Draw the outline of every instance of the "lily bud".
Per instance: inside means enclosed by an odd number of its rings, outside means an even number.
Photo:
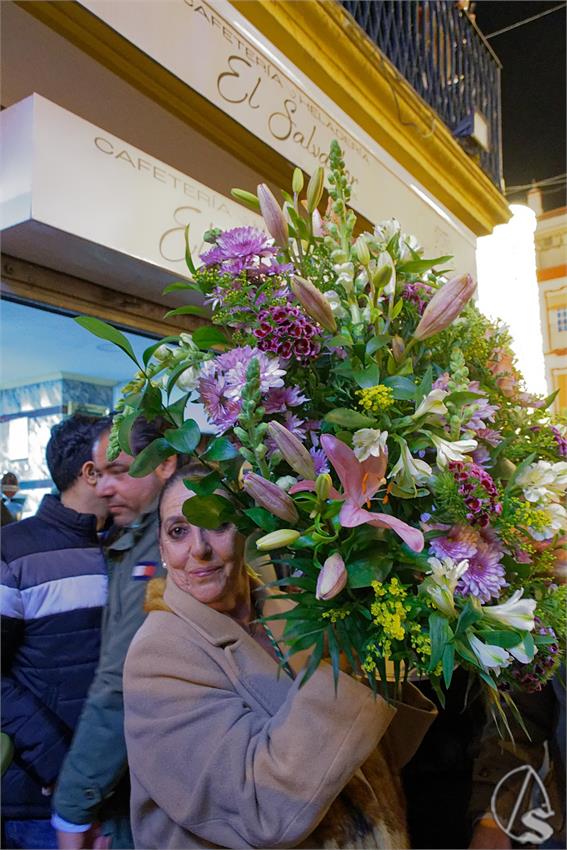
[[[317,208],[322,197],[324,186],[324,170],[322,167],[318,167],[310,179],[308,184],[306,196],[307,204],[307,209],[310,214]]]
[[[367,242],[365,238],[361,234],[357,239],[354,245],[354,251],[360,263],[364,266],[368,266],[370,259],[370,254]]]
[[[405,344],[403,338],[397,335],[392,337],[391,346],[392,350],[392,354],[396,363],[400,363],[403,358],[405,351]]]
[[[268,432],[277,445],[283,458],[292,468],[296,472],[304,478],[310,480],[314,478],[315,473],[313,459],[307,450],[294,434],[293,434],[283,425],[275,421],[271,421],[268,426]]]
[[[312,318],[326,330],[332,332],[336,331],[336,323],[330,303],[328,301],[318,288],[305,279],[296,275],[291,278],[290,286],[295,296],[308,314]]]
[[[273,194],[270,190],[267,185],[262,183],[258,185],[257,190],[260,208],[267,230],[274,239],[277,244],[283,247],[287,247],[289,235],[287,222],[282,211]]]
[[[447,328],[457,317],[473,295],[476,288],[476,283],[468,273],[453,278],[437,290],[427,305],[419,323],[414,333],[414,337],[419,340],[423,340]]]
[[[332,485],[332,479],[330,475],[326,473],[321,473],[317,478],[315,482],[315,489],[316,495],[319,501],[325,501],[329,496]]]
[[[256,542],[256,548],[262,551],[267,551],[288,546],[292,544],[298,540],[300,536],[300,532],[290,529],[282,529],[267,534],[259,538]]]
[[[300,168],[295,168],[293,173],[292,182],[292,189],[294,193],[298,194],[302,191],[304,184],[304,178],[303,173]]]
[[[316,237],[323,237],[325,234],[325,229],[322,218],[318,210],[316,208],[312,214],[312,225],[313,235]]]
[[[250,473],[244,477],[243,488],[254,500],[258,505],[264,508],[274,515],[285,521],[293,523],[297,522],[298,518],[298,513],[292,498],[274,483],[254,473]]]
[[[335,553],[327,558],[319,574],[316,589],[316,598],[320,600],[328,600],[334,598],[343,590],[346,585],[348,576],[343,559],[339,553]]]
[[[234,198],[256,212],[260,212],[260,204],[258,198],[252,193],[239,189],[232,189],[231,194]]]

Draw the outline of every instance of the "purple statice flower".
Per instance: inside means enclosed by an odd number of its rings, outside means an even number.
[[[417,282],[415,283],[407,283],[402,292],[402,298],[407,301],[415,305],[419,314],[422,314],[432,294],[432,287],[422,282]]]
[[[330,473],[330,467],[325,452],[319,448],[311,448],[309,452],[313,460],[314,464],[315,475],[326,474]]]
[[[269,275],[280,274],[293,271],[293,266],[289,264],[281,264],[276,261],[277,248],[266,234],[252,227],[246,226],[235,228],[222,232],[218,237],[214,246],[208,251],[199,255],[205,266],[209,267],[215,265],[219,266],[220,271],[235,276],[244,271],[256,275],[265,274]]]
[[[254,358],[258,359],[260,367],[260,389],[264,396],[271,390],[283,387],[283,377],[286,373],[280,366],[277,359],[269,357],[264,353],[250,346],[246,346],[233,349],[211,360],[205,362],[201,368],[199,376],[199,390],[207,415],[217,427],[220,434],[234,425],[239,414],[241,405],[241,393],[246,381],[246,374],[249,363]]]
[[[270,306],[258,313],[258,326],[253,332],[260,350],[275,354],[285,360],[293,357],[299,361],[304,362],[316,356],[320,350],[320,329],[304,312],[300,307],[288,305]]]
[[[269,390],[264,403],[265,410],[267,414],[286,412],[289,407],[296,407],[307,402],[308,398],[304,396],[301,390],[298,386],[293,386],[274,389]]]
[[[551,426],[551,430],[554,437],[557,443],[558,448],[558,452],[561,457],[567,457],[567,429],[564,434],[559,428],[555,426]]]
[[[507,586],[504,567],[500,562],[503,552],[495,536],[484,531],[479,531],[471,526],[453,526],[446,537],[439,537],[430,541],[430,548],[438,558],[450,557],[457,561],[468,559],[469,567],[459,581],[456,592],[463,596],[472,595],[487,603],[492,598],[498,598],[502,589]]]

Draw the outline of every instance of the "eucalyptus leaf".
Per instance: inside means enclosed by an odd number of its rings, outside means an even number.
[[[183,512],[188,521],[193,525],[212,530],[217,528],[228,522],[233,522],[235,513],[235,506],[226,498],[216,494],[204,496],[196,495],[186,500],[183,506]]]
[[[179,429],[169,429],[164,432],[164,437],[175,451],[180,454],[190,454],[194,452],[201,438],[201,433],[198,425],[193,419],[187,419]]]
[[[74,321],[94,335],[104,340],[111,342],[117,346],[127,354],[140,369],[140,366],[131,344],[125,335],[109,324],[97,318],[85,316],[74,317]]]
[[[156,439],[141,451],[135,458],[129,469],[129,474],[133,477],[143,477],[154,471],[159,465],[174,453],[169,443],[162,437]]]

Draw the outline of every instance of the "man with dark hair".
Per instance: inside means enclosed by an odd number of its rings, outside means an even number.
[[[52,824],[57,828],[60,848],[105,847],[110,839],[112,848],[133,848],[129,819],[129,782],[123,724],[124,719],[122,678],[124,661],[130,642],[146,616],[143,606],[146,580],[164,574],[159,555],[157,506],[160,493],[166,481],[175,470],[177,461],[174,454],[146,476],[134,478],[128,474],[134,458],[122,451],[113,461],[108,459],[109,430],[105,430],[94,445],[93,457],[97,478],[97,492],[106,502],[119,532],[106,547],[109,576],[109,595],[103,618],[100,661],[72,744],[60,774],[53,800]],[[136,455],[159,434],[158,427],[139,418],[133,426],[130,443]]]
[[[101,428],[108,428],[108,422],[75,415],[54,427],[47,448],[48,467],[61,495],[45,495],[35,516],[4,528],[1,545],[2,683],[2,730],[10,736],[14,745],[14,759],[2,779],[2,814],[6,848],[56,848],[56,835],[50,824],[50,795],[72,737],[99,657],[101,612],[107,596],[106,568],[97,535],[109,512],[106,503],[96,492],[97,479],[91,457],[92,444]]]

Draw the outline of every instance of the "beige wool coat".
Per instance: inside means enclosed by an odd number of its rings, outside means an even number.
[[[397,710],[357,681],[341,673],[336,695],[330,665],[323,664],[303,687],[279,670],[273,658],[232,619],[203,605],[168,581],[164,596],[165,610],[152,610],[131,644],[124,671],[125,728],[132,788],[131,807],[132,826],[136,848],[164,848],[408,847],[400,783],[392,769],[387,747],[378,747]],[[420,719],[413,730],[398,729],[395,736],[410,756],[436,713],[426,699],[417,710]],[[355,833],[344,823],[360,808]]]

